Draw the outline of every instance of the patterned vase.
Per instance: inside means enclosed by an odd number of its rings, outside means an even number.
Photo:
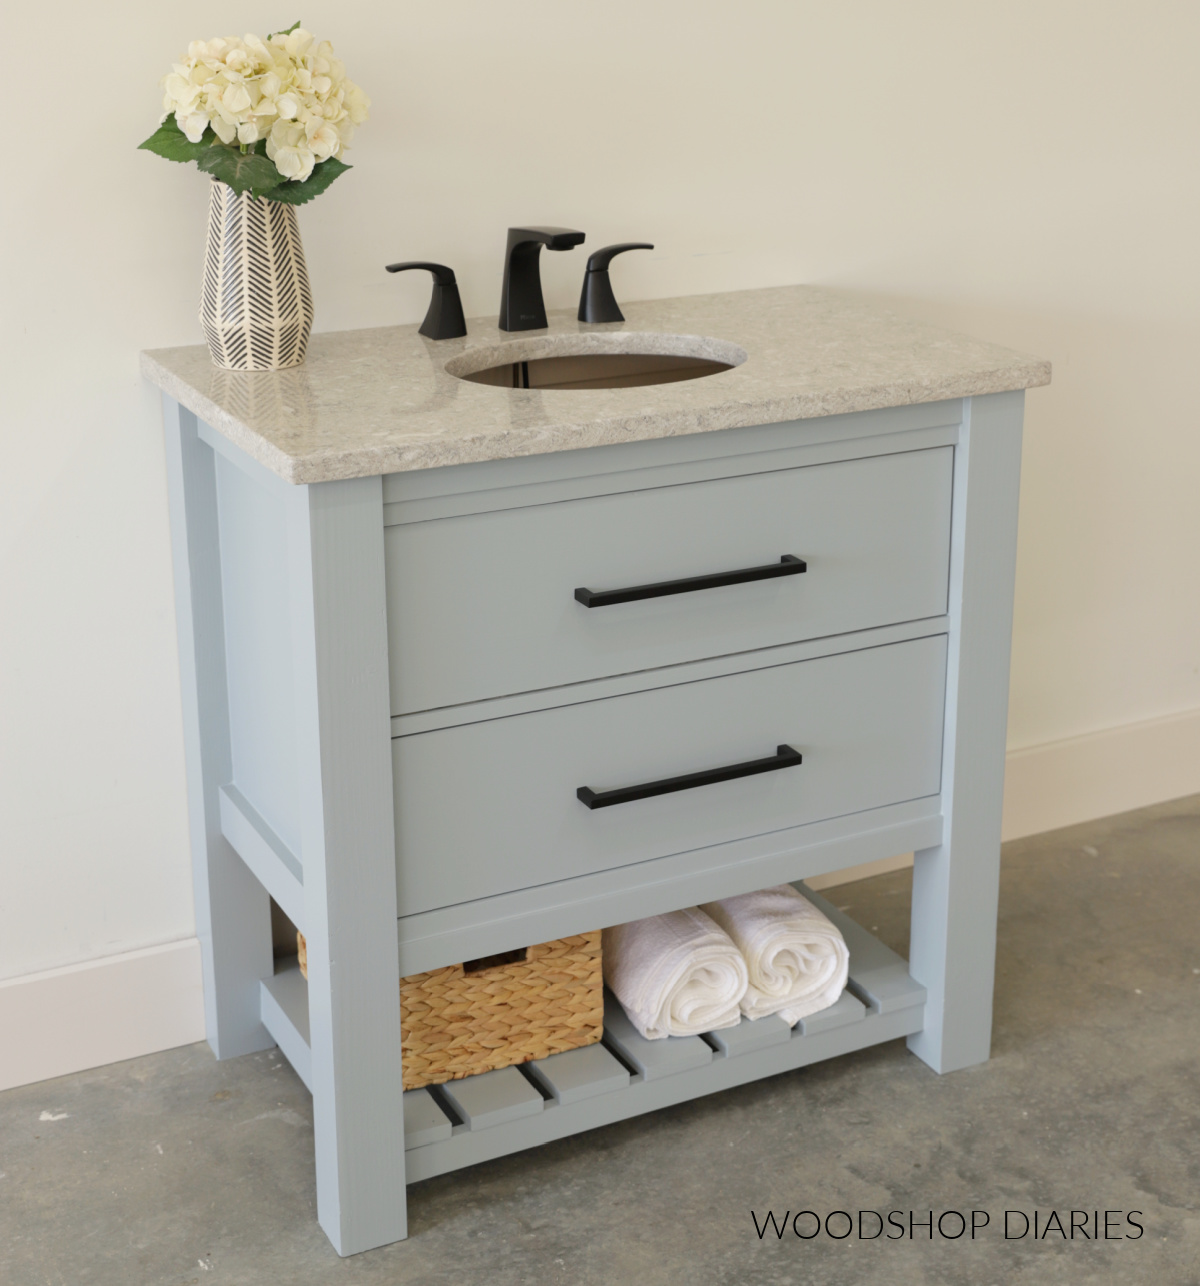
[[[214,364],[229,370],[273,370],[296,366],[304,361],[314,313],[295,206],[235,193],[227,184],[212,181],[200,317]]]

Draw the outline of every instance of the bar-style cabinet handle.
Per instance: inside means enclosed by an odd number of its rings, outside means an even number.
[[[574,599],[589,609],[633,601],[715,588],[742,583],[806,573],[807,565],[804,560],[792,555],[783,555],[778,562],[762,566],[605,591],[594,591],[581,587],[574,589]]]
[[[577,788],[576,797],[590,809],[602,808],[645,798],[800,765],[803,756],[791,746],[779,745],[774,755],[764,758],[603,792],[596,792],[585,786]]]

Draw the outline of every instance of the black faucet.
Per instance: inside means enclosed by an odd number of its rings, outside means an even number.
[[[621,243],[604,247],[594,252],[588,259],[577,318],[580,322],[601,323],[620,322],[625,320],[614,296],[608,271],[611,260],[617,255],[633,249],[655,249],[652,243]]]
[[[545,328],[547,323],[539,271],[539,258],[542,247],[557,251],[570,249],[584,241],[585,233],[560,227],[516,227],[508,230],[504,275],[498,325],[502,331],[516,331]]]

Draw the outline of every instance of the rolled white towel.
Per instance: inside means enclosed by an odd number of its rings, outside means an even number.
[[[689,908],[604,929],[602,937],[604,978],[639,1032],[648,1039],[690,1035],[737,1025],[741,1017],[739,1005],[748,983],[747,965],[729,936],[698,908]]]
[[[844,988],[848,977],[848,951],[842,935],[830,920],[790,885],[786,884],[706,904],[701,909],[726,931],[743,956],[748,967],[749,984],[741,1001],[741,1010],[751,1020],[776,1013],[791,1025],[835,1003]]]

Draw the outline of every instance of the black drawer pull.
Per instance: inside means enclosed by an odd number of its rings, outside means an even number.
[[[685,790],[714,783],[800,765],[803,756],[789,745],[779,745],[774,755],[764,758],[628,787],[601,792],[596,792],[585,786],[576,789],[577,798],[590,809],[606,807],[653,796]]]
[[[721,587],[741,583],[806,573],[807,565],[803,559],[790,555],[783,555],[778,563],[728,572],[686,578],[608,591],[593,591],[583,587],[575,588],[574,598],[586,607],[592,608],[639,600]]]

